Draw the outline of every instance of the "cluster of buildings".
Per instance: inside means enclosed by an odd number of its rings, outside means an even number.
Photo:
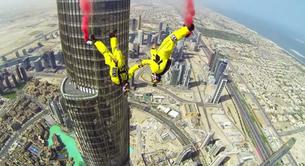
[[[202,47],[202,34],[198,31],[194,31],[192,34],[192,38],[189,40],[191,40],[190,47],[191,45],[191,50],[196,51],[194,52],[199,52],[201,47]]]
[[[0,125],[1,129],[0,134],[0,147],[4,147],[4,146],[9,139],[10,139],[13,134],[13,133],[17,132],[29,121],[38,113],[42,111],[42,109],[40,106],[33,102],[29,99],[25,97],[22,97],[19,99],[13,104],[8,105],[5,109],[10,111],[4,113],[1,117]]]
[[[41,120],[36,124],[29,129],[22,135],[22,139],[18,140],[12,147],[12,152],[8,155],[6,157],[3,162],[6,166],[21,165],[72,165],[73,161],[69,160],[67,151],[58,139],[56,135],[54,135],[53,142],[54,142],[52,147],[48,147],[49,131],[49,124],[45,120]]]
[[[58,37],[59,37],[59,31],[56,30],[49,33],[50,34],[40,35],[36,40],[36,41],[28,43],[26,46],[25,44],[23,49],[19,48],[12,51],[11,53],[15,55],[15,57],[17,58],[8,60],[7,56],[11,55],[10,54],[10,53],[1,56],[2,61],[6,63],[0,66],[4,67],[9,67],[21,62],[23,58],[28,57],[36,59],[33,55],[35,55],[38,51],[39,53],[40,48],[44,47],[44,45],[39,41],[38,41],[36,46],[28,48],[29,49],[24,48],[32,44],[38,40],[46,41],[50,39],[54,39]],[[21,49],[21,53],[20,51]]]
[[[57,52],[55,55],[54,51],[46,51],[42,56],[37,58],[38,57],[26,57],[21,60],[16,61],[17,64],[14,65],[8,68],[4,68],[0,73],[0,93],[5,93],[10,92],[16,88],[20,85],[29,81],[31,77],[29,76],[28,72],[32,71],[33,70],[36,72],[40,72],[44,70],[46,71],[46,70],[54,72],[57,70],[59,65],[63,64],[63,56],[62,52]]]
[[[56,71],[58,64],[63,64],[63,56],[62,52],[57,52],[59,53],[55,54],[54,51],[47,51],[39,58],[32,62],[35,70],[36,72],[40,72],[44,70],[45,69],[50,69]]]
[[[190,82],[191,77],[190,79],[192,69],[191,64],[186,63],[185,61],[181,62],[176,61],[173,65],[172,65],[170,69],[166,74],[166,84],[176,86],[180,86],[185,88],[189,88]]]
[[[163,105],[159,105],[157,108],[157,110],[161,112],[162,113],[166,114],[167,115],[173,119],[177,120],[181,118],[181,115],[179,111],[178,113],[178,111],[171,108]]]
[[[9,70],[6,68],[0,72],[0,93],[4,93],[9,92],[13,89],[18,87],[21,84],[28,81],[29,79],[29,78],[26,71],[26,66],[25,66],[21,64],[19,65],[17,65]]]
[[[132,98],[137,101],[140,102],[146,103],[157,104],[163,104],[167,103],[167,98],[164,96],[151,93],[143,93],[145,94],[139,93],[135,93],[137,94],[132,95]]]
[[[27,86],[23,89],[25,93],[34,97],[41,103],[45,105],[47,105],[49,101],[54,99],[59,93],[59,91],[58,87],[45,81],[41,81],[37,79],[33,79],[35,80],[28,82]]]
[[[163,24],[163,22],[159,22],[159,26],[158,31],[152,31],[146,32],[143,30],[142,23],[142,17],[140,14],[138,19],[134,18],[130,20],[130,37],[129,35],[130,40],[129,40],[132,45],[131,50],[131,52],[129,52],[130,58],[139,58],[140,50],[141,46],[146,45],[147,47],[151,47],[155,45],[155,46],[160,45],[163,40],[171,33],[171,30],[169,26],[167,25],[164,29]]]

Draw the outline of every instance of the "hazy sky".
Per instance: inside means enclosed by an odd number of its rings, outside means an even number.
[[[272,22],[279,24],[288,28],[305,36],[305,0],[194,0],[202,6],[208,6],[220,9],[223,9],[243,13]],[[56,7],[56,0],[0,0],[0,13],[3,17],[7,13],[10,15],[16,13],[21,14],[32,10],[54,8]]]
[[[243,13],[263,19],[267,21],[273,22],[286,27],[305,36],[305,0],[196,0],[200,5],[205,6],[210,6],[216,8],[228,10]]]
[[[5,17],[7,16],[25,14],[28,12],[39,10],[43,10],[56,7],[56,0],[0,0],[0,12],[1,16]]]

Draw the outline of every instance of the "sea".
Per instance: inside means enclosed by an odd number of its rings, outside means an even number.
[[[302,35],[292,31],[287,28],[284,27],[284,26],[269,22],[265,20],[237,12],[209,7],[213,10],[221,14],[234,20],[256,32],[262,36],[270,40],[275,43],[279,46],[288,54],[304,65],[305,65],[305,36]]]

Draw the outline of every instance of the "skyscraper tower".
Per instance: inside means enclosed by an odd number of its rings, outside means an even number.
[[[221,96],[221,94],[228,81],[228,77],[227,74],[224,74],[222,78],[219,82],[215,91],[213,97],[211,101],[211,103],[216,104],[218,104]]]
[[[138,25],[138,30],[141,30],[142,18],[141,14],[140,16],[139,14],[139,18],[138,22],[139,20]]]
[[[215,82],[216,85],[219,81],[221,77],[225,71],[227,67],[228,63],[228,60],[226,59],[222,59],[218,61],[220,63],[218,63],[216,68],[214,72]]]
[[[163,22],[160,22],[159,25],[159,33],[161,33],[163,29]]]
[[[109,68],[105,64],[103,56],[93,47],[88,46],[85,44],[81,30],[81,19],[82,15],[79,6],[79,0],[57,0],[59,24],[59,28],[65,63],[68,76],[62,83],[61,90],[64,106],[67,110],[72,122],[75,133],[80,146],[81,153],[87,165],[92,166],[101,166],[105,165],[109,166],[126,165],[129,161],[129,112],[127,99],[123,94],[121,87],[114,85],[111,81],[109,75]],[[118,31],[119,47],[124,55],[128,55],[129,16],[130,14],[130,0],[91,0],[92,4],[92,12],[90,16],[89,31],[108,45],[109,45],[109,39],[108,34],[115,29]]]
[[[22,77],[20,71],[18,63],[15,67],[16,73],[19,80],[20,82],[22,79]]]

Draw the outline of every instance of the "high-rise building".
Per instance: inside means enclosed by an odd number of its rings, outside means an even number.
[[[55,118],[55,120],[57,120],[60,124],[64,124],[64,120],[63,117],[64,119],[63,113],[59,106],[57,101],[55,100],[49,102],[49,106]]]
[[[163,29],[163,22],[160,22],[159,25],[159,33],[161,33]]]
[[[4,75],[0,72],[0,92],[2,93],[5,88],[3,83],[4,79]]]
[[[22,77],[20,71],[18,63],[15,67],[15,70],[19,81],[23,80],[22,79]]]
[[[22,61],[22,65],[27,71],[30,67],[31,69],[30,59],[31,58],[27,57],[23,59]]]
[[[170,85],[174,85],[175,86],[180,85],[180,86],[188,88],[189,87],[191,71],[191,66],[186,64],[185,62],[175,62],[173,66],[170,69],[166,75],[166,79],[168,84]]]
[[[191,73],[192,67],[193,66],[189,65],[188,66],[187,65],[183,76],[181,85],[184,87],[189,88],[190,80]]]
[[[27,54],[27,53],[26,49],[22,49],[22,52],[25,57]]]
[[[50,51],[48,54],[49,56],[50,64],[53,69],[56,69],[57,68],[55,56],[54,51]]]
[[[225,71],[227,67],[228,63],[228,60],[226,59],[222,59],[218,61],[217,66],[214,72],[215,82],[216,85],[219,81],[221,77]]]
[[[170,33],[170,28],[168,24],[167,24],[165,32],[168,36]]]
[[[36,72],[40,72],[43,71],[43,66],[42,65],[41,58],[39,58],[33,62],[34,66]]]
[[[201,43],[201,33],[199,31],[197,37],[196,42],[196,46],[199,47]]]
[[[16,78],[15,74],[12,74],[11,76],[14,84],[16,88],[18,86],[18,82]]]
[[[152,39],[153,37],[152,33],[149,33],[147,36],[147,44],[149,47],[152,43]]]
[[[142,19],[141,15],[139,15],[138,26],[138,30],[141,30]]]
[[[158,43],[158,41],[159,35],[157,34],[153,36],[152,44],[155,45],[159,44]]]
[[[172,85],[178,85],[179,83],[179,78],[180,78],[179,76],[180,70],[178,65],[174,65],[171,69],[169,73],[168,74],[169,84]]]
[[[25,68],[23,66],[19,67],[19,68],[22,78],[22,80],[27,81],[28,81],[28,78]]]
[[[55,57],[58,62],[58,64],[63,64],[64,62],[63,53],[60,51],[56,53]]]
[[[49,56],[48,52],[45,52],[42,56],[42,63],[44,68],[49,68],[50,66]]]
[[[220,81],[219,81],[216,89],[214,93],[213,97],[211,101],[211,103],[215,104],[219,103],[219,102],[222,92],[228,81],[227,75],[225,74],[224,74]]]
[[[129,163],[129,122],[130,114],[127,99],[123,94],[121,87],[113,84],[110,79],[108,66],[105,64],[103,56],[93,47],[87,46],[84,41],[80,26],[81,24],[81,16],[79,8],[79,0],[71,0],[69,1],[57,0],[59,24],[59,28],[65,63],[68,76],[63,82],[61,87],[61,91],[64,101],[63,103],[68,112],[70,118],[78,141],[83,158],[88,166],[111,166],[125,165]],[[90,16],[89,32],[97,36],[101,36],[101,40],[109,46],[109,37],[104,35],[115,29],[118,31],[119,47],[124,55],[128,55],[129,18],[130,12],[130,0],[99,0],[97,1],[92,1],[93,10]]]
[[[139,57],[140,49],[140,45],[138,43],[134,43],[133,45],[132,43],[132,51],[133,51],[130,56],[130,58],[138,58]]]
[[[205,139],[204,140],[202,145],[203,147],[207,146],[210,142],[211,139],[213,139],[214,133],[215,132],[209,132]]]
[[[131,79],[130,83],[130,87],[134,89],[136,88],[135,80],[134,75]]]
[[[185,40],[181,40],[177,42],[177,47],[176,45],[175,51],[173,55],[173,58],[171,58],[175,61],[180,61],[184,59],[183,57],[184,51],[183,52],[184,48],[184,44]]]
[[[213,51],[215,52],[213,53],[209,56],[208,67],[209,65],[209,71],[213,72],[212,71],[213,69],[213,65],[217,62],[214,62],[217,60],[218,56],[218,55],[217,51]]]
[[[16,50],[15,54],[18,59],[20,56],[19,52],[17,51]]]
[[[218,62],[219,58],[219,55],[216,51],[212,56],[211,62],[210,65],[210,71],[213,72],[214,72]]]
[[[138,30],[138,42],[141,46],[143,43],[144,35],[144,31],[142,30]]]
[[[12,86],[8,76],[4,76],[4,80],[7,88],[10,88],[8,89],[12,88]]]
[[[130,23],[131,31],[134,31],[132,32],[136,31],[137,27],[137,20],[134,18],[130,20]]]

